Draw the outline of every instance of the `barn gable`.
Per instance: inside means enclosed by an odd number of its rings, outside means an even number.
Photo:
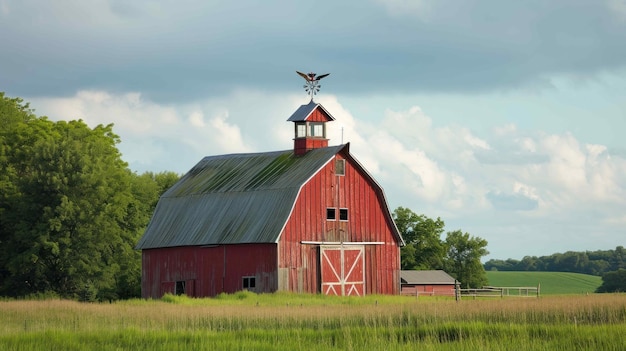
[[[287,121],[294,122],[312,121],[317,122],[323,122],[334,121],[335,119],[322,105],[311,100],[307,105],[301,105],[290,117]]]

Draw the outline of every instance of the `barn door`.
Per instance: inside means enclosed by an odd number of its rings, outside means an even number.
[[[320,246],[320,255],[321,287],[323,293],[327,295],[352,296],[363,296],[365,292],[364,251],[364,246]]]

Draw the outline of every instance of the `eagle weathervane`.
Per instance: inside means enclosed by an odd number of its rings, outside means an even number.
[[[331,73],[322,74],[318,76],[317,74],[312,72],[307,74],[297,71],[295,72],[306,80],[306,84],[303,86],[308,95],[310,95],[312,102],[314,96],[320,91],[321,85],[319,85],[319,81],[323,78],[329,75]]]

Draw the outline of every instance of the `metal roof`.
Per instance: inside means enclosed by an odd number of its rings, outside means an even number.
[[[235,154],[205,157],[173,186],[163,194],[158,203],[152,218],[144,234],[137,244],[136,249],[182,246],[245,243],[276,243],[279,235],[287,221],[301,187],[342,149],[349,150],[349,144],[331,147],[314,149],[301,156],[295,156],[293,150],[259,153]]]
[[[331,121],[334,121],[335,119],[322,105],[311,100],[307,105],[302,105],[291,115],[287,121],[295,122],[299,122],[306,121],[313,111],[318,107],[323,110],[325,114],[327,114]]]
[[[442,285],[455,284],[456,280],[452,277],[442,270],[401,270],[400,275],[402,284],[416,284],[421,285],[425,284],[438,285]]]

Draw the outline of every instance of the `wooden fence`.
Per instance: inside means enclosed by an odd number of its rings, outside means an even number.
[[[458,300],[465,298],[490,297],[540,297],[540,284],[535,287],[500,287],[486,286],[482,288],[457,289],[456,298]]]

